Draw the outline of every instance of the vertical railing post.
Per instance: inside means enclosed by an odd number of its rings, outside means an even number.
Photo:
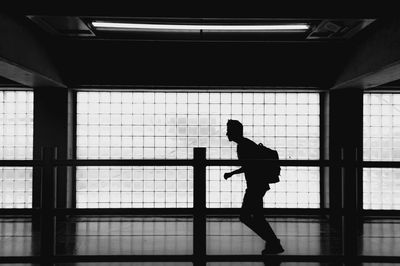
[[[205,265],[206,251],[206,163],[206,148],[194,148],[194,168],[193,183],[194,191],[193,195],[194,197],[193,206],[194,212],[193,219],[193,245],[194,265]]]
[[[57,148],[49,147],[45,147],[41,149],[44,165],[41,172],[41,206],[42,210],[41,215],[41,251],[42,263],[45,265],[53,265],[53,257],[55,253],[55,216],[52,214],[56,204],[56,174],[55,161],[57,158]]]
[[[346,258],[345,265],[353,265],[354,259],[358,254],[359,215],[358,196],[357,185],[359,177],[359,168],[355,164],[359,163],[358,159],[357,149],[354,150],[350,149],[346,152],[343,148],[342,155],[342,160],[347,165],[342,168],[343,186],[343,201],[344,213],[343,220],[344,218],[343,228],[344,226],[343,234],[344,254]]]

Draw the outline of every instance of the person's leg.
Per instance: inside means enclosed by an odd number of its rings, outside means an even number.
[[[247,226],[264,240],[270,242],[277,239],[275,234],[269,224],[265,219],[263,213],[263,196],[265,193],[265,191],[253,189],[247,189],[245,193],[243,201],[241,210],[240,221]]]
[[[253,192],[254,194],[254,203],[253,214],[253,222],[256,229],[259,233],[258,233],[266,242],[270,243],[274,243],[278,241],[278,239],[276,235],[268,222],[265,218],[263,208],[263,198],[266,192],[266,190],[258,189]]]
[[[261,200],[258,200],[254,210],[254,215],[253,217],[256,230],[260,232],[264,236],[262,237],[266,243],[266,247],[262,253],[265,254],[275,254],[285,252],[280,242],[275,233],[268,222],[265,218],[263,210],[263,198],[267,190],[257,191],[256,195]]]
[[[263,197],[266,191],[267,190],[253,189],[246,189],[246,191],[243,200],[241,211],[240,220],[253,231],[261,237],[268,245],[268,249],[263,250],[263,254],[276,253],[280,253],[284,251],[280,244],[280,242],[269,224],[265,219],[263,212]]]
[[[252,205],[251,192],[247,189],[246,189],[242,204],[240,215],[240,221],[252,230],[255,231],[253,228],[253,224]]]

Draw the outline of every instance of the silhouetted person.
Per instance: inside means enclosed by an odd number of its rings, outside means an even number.
[[[240,217],[240,221],[246,225],[263,239],[266,243],[265,248],[262,252],[264,254],[273,254],[282,253],[284,250],[281,245],[279,240],[269,224],[265,219],[263,212],[263,198],[265,194],[270,188],[266,178],[266,173],[264,172],[255,165],[245,165],[234,171],[224,174],[224,178],[227,179],[236,174],[244,173],[247,185],[247,188],[243,200]],[[228,140],[237,143],[237,155],[239,160],[257,159],[259,146],[249,139],[243,136],[243,126],[238,120],[228,120],[227,125],[227,134]]]

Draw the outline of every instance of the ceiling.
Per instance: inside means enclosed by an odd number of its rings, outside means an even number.
[[[40,4],[24,6],[8,10],[10,15],[24,23],[37,36],[53,62],[63,81],[68,87],[92,86],[169,85],[184,86],[188,85],[201,86],[312,86],[329,87],[334,82],[355,46],[379,21],[381,17],[373,7],[365,9],[345,9],[336,7],[328,8],[306,4],[294,6],[290,9],[283,3],[275,9],[267,9],[262,6],[232,6],[228,9],[218,5],[201,6],[190,4],[177,9],[171,4],[157,5],[157,9],[149,2],[145,7],[133,4],[133,6],[97,4],[88,8],[82,6],[72,7],[62,2],[49,5]],[[298,33],[213,33],[201,32],[179,33],[164,32],[98,31],[90,23],[94,20],[104,20],[128,22],[210,24],[306,22],[311,25],[309,31]],[[1,84],[7,79],[0,79]]]

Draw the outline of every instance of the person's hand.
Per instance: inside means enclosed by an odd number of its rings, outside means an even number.
[[[225,173],[224,176],[225,181],[226,180],[231,177],[232,177],[232,174],[230,173]]]

